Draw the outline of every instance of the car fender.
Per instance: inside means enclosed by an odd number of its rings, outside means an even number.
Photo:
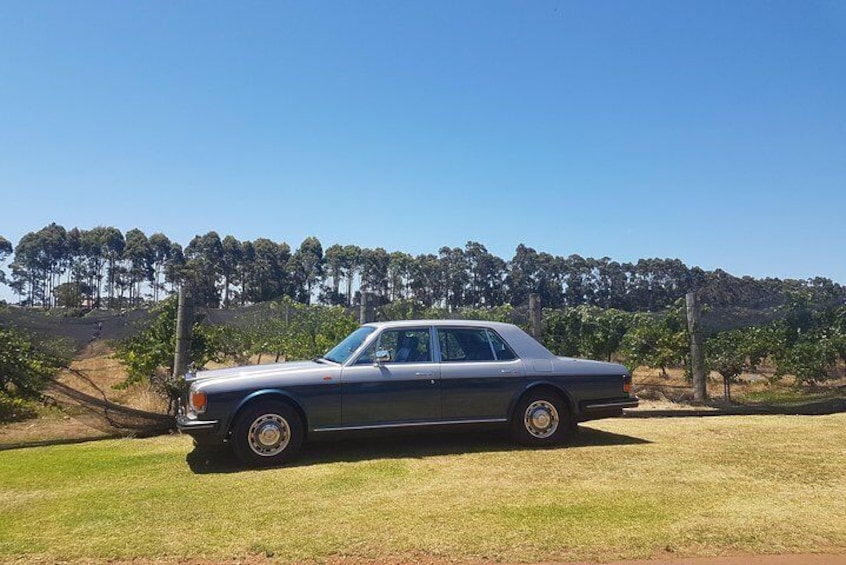
[[[562,386],[550,380],[542,379],[540,380],[530,380],[510,399],[508,412],[509,416],[512,415],[515,408],[520,399],[528,392],[539,387],[550,388],[557,391],[567,402],[571,415],[575,415],[577,407],[571,394]]]
[[[227,435],[231,430],[233,425],[242,411],[246,406],[254,401],[261,399],[273,400],[274,399],[282,400],[291,404],[301,417],[304,427],[304,431],[308,431],[308,424],[305,412],[299,399],[294,396],[290,392],[274,388],[257,390],[252,392],[241,400],[233,411],[226,425]]]

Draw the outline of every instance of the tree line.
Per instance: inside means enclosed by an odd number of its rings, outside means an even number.
[[[370,293],[378,306],[407,300],[426,308],[486,308],[527,303],[529,293],[538,293],[545,307],[556,308],[585,306],[631,312],[652,312],[668,309],[689,291],[697,290],[703,302],[715,307],[728,306],[762,309],[783,305],[794,292],[808,292],[818,304],[846,303],[846,288],[824,277],[802,280],[770,278],[737,277],[719,269],[710,271],[688,266],[678,259],[641,259],[635,262],[618,262],[606,257],[598,259],[576,255],[558,256],[520,244],[508,261],[489,252],[482,243],[468,241],[464,247],[441,247],[437,253],[413,255],[400,251],[335,244],[325,249],[317,237],[308,237],[294,250],[286,243],[264,238],[241,241],[229,234],[222,238],[214,231],[194,237],[184,248],[161,232],[148,236],[138,228],[123,233],[115,227],[98,226],[88,230],[75,227],[70,230],[54,223],[24,235],[15,246],[0,236],[0,263],[11,257],[9,276],[0,269],[0,283],[9,285],[22,304],[45,307],[127,307],[161,300],[186,281],[191,283],[197,303],[212,308],[248,305],[288,296],[301,304],[358,305],[362,291]]]

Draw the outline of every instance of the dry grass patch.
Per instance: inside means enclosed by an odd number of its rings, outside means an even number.
[[[177,436],[140,440],[112,440],[87,444],[0,452],[0,558],[48,559],[194,557],[214,559],[269,554],[282,561],[350,556],[360,558],[426,557],[526,561],[649,557],[670,550],[679,555],[837,551],[846,549],[846,415],[815,417],[765,416],[651,420],[609,420],[587,425],[572,445],[556,449],[524,451],[496,434],[351,441],[308,445],[298,466],[259,471],[239,469],[231,459],[191,452],[190,439]]]

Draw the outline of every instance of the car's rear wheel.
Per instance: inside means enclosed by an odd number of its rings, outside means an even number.
[[[303,439],[303,424],[299,415],[293,407],[283,402],[265,401],[247,407],[240,415],[234,426],[231,441],[236,456],[246,465],[257,467],[279,465],[292,460],[300,449]]]
[[[557,444],[564,440],[572,429],[570,414],[565,400],[556,392],[546,389],[527,392],[519,401],[512,416],[512,434],[517,441],[524,445],[537,447]]]

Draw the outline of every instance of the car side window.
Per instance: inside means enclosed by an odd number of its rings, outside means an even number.
[[[511,350],[500,336],[491,330],[487,330],[488,337],[492,345],[497,360],[513,360],[517,358],[515,353]]]
[[[438,336],[442,362],[487,361],[494,361],[495,357],[486,331],[483,327],[478,329],[456,328],[438,328]]]
[[[376,351],[383,350],[389,352],[390,356],[388,363],[422,363],[431,361],[430,335],[428,328],[412,328],[408,329],[386,330],[379,337],[376,343],[370,346],[357,360],[356,364],[371,364],[376,356]]]

